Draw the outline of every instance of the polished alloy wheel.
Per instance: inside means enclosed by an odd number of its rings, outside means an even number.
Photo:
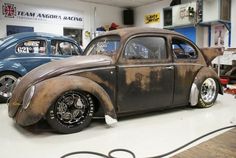
[[[203,83],[201,87],[201,98],[202,98],[204,102],[208,103],[212,102],[215,98],[217,92],[216,91],[216,83],[214,79],[210,78],[209,78],[207,79],[206,79]]]
[[[7,98],[11,97],[12,95],[12,91],[15,83],[17,79],[15,76],[11,75],[5,75],[1,77],[0,78],[0,96]]]
[[[85,119],[88,114],[89,110],[87,104],[88,106],[88,103],[85,96],[79,93],[79,92],[72,91],[67,93],[66,93],[58,99],[58,100],[55,107],[56,116],[59,121],[63,124],[66,125],[72,125],[81,124]]]

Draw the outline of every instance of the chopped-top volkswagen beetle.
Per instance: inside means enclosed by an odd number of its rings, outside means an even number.
[[[117,116],[131,115],[137,113],[157,110],[186,105],[202,107],[209,107],[213,105],[219,93],[224,94],[217,75],[211,68],[207,67],[207,58],[195,44],[180,34],[170,31],[161,29],[141,28],[129,28],[112,31],[94,39],[85,50],[86,56],[73,57],[59,61],[55,61],[41,66],[33,70],[16,83],[12,97],[9,103],[9,116],[15,119],[17,123],[23,126],[33,125],[42,119],[46,119],[51,127],[57,131],[63,133],[70,133],[77,132],[88,126],[94,116],[105,116],[106,123],[110,125],[117,122]]]

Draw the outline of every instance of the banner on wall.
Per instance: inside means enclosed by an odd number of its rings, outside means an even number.
[[[151,14],[145,15],[144,20],[145,24],[160,23],[160,13],[153,13],[155,14]]]
[[[77,26],[83,26],[84,22],[83,17],[83,12],[73,11],[68,11],[59,9],[38,7],[23,4],[11,2],[8,2],[0,1],[1,8],[0,9],[0,19],[12,19],[22,21],[22,20],[27,21],[45,23],[63,24]]]

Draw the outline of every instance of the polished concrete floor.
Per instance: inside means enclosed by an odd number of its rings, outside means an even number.
[[[109,128],[106,126],[103,120],[94,120],[90,126],[90,127],[81,132],[67,135],[54,134],[46,125],[42,123],[29,129],[22,128],[15,124],[13,120],[8,117],[6,104],[0,104],[0,158],[7,158],[58,158],[67,153],[77,151],[95,151],[100,153],[107,154],[110,150],[118,148],[125,148],[131,150],[135,153],[137,158],[149,157],[159,155],[165,153],[174,149],[204,134],[222,127],[236,124],[236,100],[232,95],[226,94],[223,96],[219,95],[216,103],[213,107],[205,109],[193,108],[186,107],[132,117],[120,119],[118,123],[115,127]],[[178,152],[180,152],[222,133],[226,131],[223,131],[205,138]],[[130,158],[130,155],[121,152],[114,155],[123,158]],[[81,155],[80,158],[86,157],[87,158],[98,158],[98,156]],[[71,156],[70,158],[78,157],[80,156]]]

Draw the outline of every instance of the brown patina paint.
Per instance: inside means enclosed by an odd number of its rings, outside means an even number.
[[[191,60],[177,60],[173,58],[170,44],[172,36],[180,38],[189,41],[183,36],[175,32],[167,30],[150,28],[130,28],[111,31],[101,37],[115,35],[120,36],[120,47],[116,55],[111,57],[102,55],[74,57],[46,64],[35,69],[22,78],[21,82],[15,88],[9,104],[9,116],[15,118],[18,123],[24,126],[34,124],[44,117],[49,107],[53,105],[58,96],[64,92],[70,90],[80,90],[88,92],[97,98],[104,111],[105,114],[115,118],[120,115],[155,109],[160,109],[172,106],[180,106],[188,104],[190,90],[192,83],[209,75],[216,77],[214,73],[206,67],[206,62],[199,48],[192,44],[198,53],[198,58]],[[168,59],[161,61],[154,60],[148,63],[141,60],[126,60],[122,56],[126,43],[129,39],[140,35],[150,36],[148,35],[164,36],[167,40],[167,47]],[[26,90],[34,84],[36,89],[29,107],[25,110],[21,107]],[[171,69],[167,71],[168,67]]]

